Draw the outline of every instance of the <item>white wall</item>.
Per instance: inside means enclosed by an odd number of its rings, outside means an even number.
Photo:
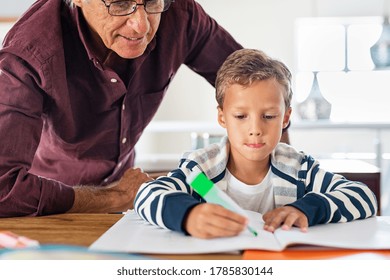
[[[261,49],[270,55],[283,61],[288,65],[294,74],[295,65],[294,56],[294,22],[298,17],[327,16],[379,16],[383,15],[384,0],[249,0],[198,0],[205,10],[233,35],[245,47]],[[204,80],[183,66],[175,78],[160,109],[154,120],[194,120],[215,122],[216,114],[216,103],[214,97],[214,89]],[[176,133],[169,136],[160,134],[145,133],[138,146],[140,153],[169,153],[189,148],[190,137]],[[296,142],[302,144],[302,148],[309,146],[303,141],[308,138],[300,133],[295,134],[291,133],[291,138]],[[336,149],[341,149],[339,145]]]
[[[283,61],[289,66],[294,74],[294,20],[299,17],[324,16],[379,16],[383,14],[384,0],[239,0],[198,0],[205,10],[233,35],[236,39],[246,47],[262,49],[270,55]],[[154,120],[195,120],[214,121],[216,103],[214,99],[214,90],[204,79],[190,72],[184,65],[175,78],[159,111]],[[35,0],[18,0],[3,5],[0,11],[0,17],[19,16]],[[189,105],[195,109],[188,110]]]
[[[31,4],[35,2],[35,0],[18,0],[14,1],[7,1],[7,3],[2,3],[1,9],[0,12],[0,17],[17,17],[21,15]]]

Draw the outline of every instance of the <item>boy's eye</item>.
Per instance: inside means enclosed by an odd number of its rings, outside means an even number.
[[[244,119],[245,117],[245,115],[235,115],[235,118],[240,119]]]
[[[268,120],[276,118],[276,116],[274,115],[264,115],[263,118]]]

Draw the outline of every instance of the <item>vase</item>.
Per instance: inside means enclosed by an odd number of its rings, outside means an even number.
[[[313,72],[313,81],[312,86],[310,92],[308,96],[302,103],[298,104],[298,112],[301,118],[307,120],[314,120],[329,119],[330,117],[332,104],[329,101],[325,99],[320,90],[320,89],[317,77],[317,72]]]
[[[371,57],[376,69],[381,69],[385,68],[390,67],[390,29],[389,18],[390,17],[386,16],[384,18],[383,27],[381,35],[378,40],[370,49]]]

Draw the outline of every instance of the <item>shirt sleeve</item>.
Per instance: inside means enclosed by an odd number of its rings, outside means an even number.
[[[190,15],[189,26],[187,27],[188,33],[188,42],[190,43],[189,54],[186,60],[186,65],[191,69],[205,78],[210,84],[215,85],[216,74],[218,70],[229,54],[243,47],[233,38],[233,36],[228,32],[206,13],[200,5],[194,1],[188,1],[188,11]]]
[[[183,227],[183,223],[189,210],[197,204],[201,203],[200,198],[197,194],[192,192],[192,190],[185,181],[186,176],[182,169],[176,169],[168,174],[167,176],[162,176],[153,181],[142,184],[135,198],[134,208],[140,217],[152,224],[165,228],[185,233]]]
[[[303,212],[308,217],[309,225],[339,222],[346,222],[358,219],[364,219],[376,215],[377,211],[377,203],[375,195],[366,185],[360,182],[350,181],[338,174],[334,174],[326,171],[320,168],[319,163],[310,156],[306,156],[304,160],[304,166],[308,167],[307,171],[301,170],[300,176],[305,180],[298,181],[298,184],[304,184],[305,193],[303,197],[298,196],[298,200],[290,204]]]
[[[42,119],[44,102],[48,102],[42,90],[45,82],[42,78],[42,69],[35,69],[24,60],[10,53],[0,50],[0,161],[0,217],[23,216],[27,215],[34,216],[67,212],[72,207],[74,200],[74,188],[61,183],[37,176],[29,172],[39,143],[42,130],[44,123]]]

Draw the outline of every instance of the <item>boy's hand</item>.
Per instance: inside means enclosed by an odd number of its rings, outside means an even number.
[[[221,237],[236,236],[243,230],[244,230],[247,224],[247,218],[242,216],[216,204],[206,203],[202,203],[191,209],[184,224],[185,229],[191,236],[208,239],[210,238]]]
[[[289,230],[293,226],[300,227],[301,231],[306,232],[308,227],[308,220],[305,214],[296,208],[291,206],[282,206],[284,207],[277,208],[268,212],[263,215],[263,219],[265,223],[264,230],[268,231],[273,232],[279,227],[285,230]]]

